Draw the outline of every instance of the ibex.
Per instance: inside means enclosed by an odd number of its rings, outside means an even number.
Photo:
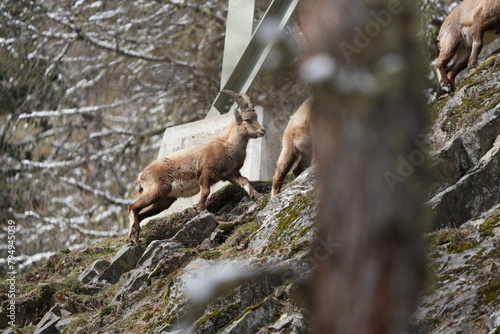
[[[470,69],[477,66],[478,56],[484,45],[488,44],[497,38],[500,33],[500,0],[464,0],[461,4],[455,7],[442,24],[438,37],[438,46],[440,53],[435,68],[442,92],[450,92],[455,90],[455,79],[458,74],[467,67]],[[454,63],[448,66],[449,62],[455,57]]]
[[[139,175],[135,182],[140,195],[136,201],[128,206],[130,225],[129,239],[134,244],[139,243],[140,222],[144,219],[159,213],[168,208],[180,197],[189,197],[195,195],[201,190],[201,196],[197,206],[197,211],[202,212],[206,210],[206,200],[210,193],[210,187],[219,181],[228,181],[245,189],[251,198],[255,199],[261,196],[252,186],[247,178],[241,175],[239,171],[243,165],[246,157],[246,149],[249,139],[261,137],[265,134],[265,129],[258,121],[254,107],[247,94],[237,94],[231,91],[223,90],[223,92],[229,95],[236,101],[241,112],[235,109],[234,114],[235,119],[228,128],[225,135],[196,146],[178,151],[172,154],[158,158],[145,168]]]
[[[274,177],[272,183],[272,197],[281,191],[281,187],[284,179],[290,170],[294,163],[299,162],[293,172],[295,177],[301,174],[305,169],[311,165],[313,157],[313,146],[310,132],[313,98],[311,96],[301,104],[290,120],[284,132],[282,140],[282,150],[279,157]]]

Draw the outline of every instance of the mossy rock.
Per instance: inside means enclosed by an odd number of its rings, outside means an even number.
[[[278,221],[279,221],[276,230],[272,233],[271,240],[274,240],[267,249],[266,254],[269,254],[276,251],[280,251],[284,249],[288,251],[295,251],[303,246],[307,245],[303,243],[299,243],[300,238],[304,236],[314,225],[307,225],[294,230],[294,226],[301,217],[311,215],[310,211],[314,210],[314,196],[313,192],[308,194],[297,194],[290,202],[290,203],[286,209],[279,213],[277,217]],[[296,231],[290,236],[291,231]]]
[[[469,244],[474,243],[471,241],[466,241],[466,237],[470,235],[471,231],[463,229],[449,228],[445,228],[426,235],[425,240],[429,249],[429,253],[432,253],[437,247],[442,246],[446,247],[447,251],[452,252],[457,252],[465,250],[471,248]]]
[[[172,214],[166,217],[159,218],[151,220],[142,230],[141,234],[144,238],[146,245],[149,245],[152,241],[157,240],[162,240],[170,238],[174,236],[184,225],[188,221],[196,216],[197,214],[196,210],[192,208],[188,208],[181,212]]]
[[[441,129],[445,132],[450,134],[454,134],[460,129],[468,128],[478,121],[483,113],[488,111],[500,103],[500,96],[498,93],[498,84],[492,84],[496,82],[497,73],[500,69],[500,54],[495,54],[490,57],[480,64],[476,69],[472,71],[464,78],[457,82],[456,92],[452,94],[442,96],[432,103],[430,107],[433,118],[436,118],[441,110],[445,110],[446,114],[446,118],[441,125]],[[448,107],[449,102],[453,102],[459,96],[461,99]]]
[[[493,229],[500,226],[500,209],[494,213],[493,217],[490,218],[482,224],[479,228],[480,236],[483,238],[490,237],[494,236]]]
[[[100,313],[102,315],[109,315],[114,314],[117,312],[118,308],[119,307],[115,304],[110,304],[112,305],[107,305],[101,308]]]
[[[247,192],[241,187],[229,184],[216,192],[209,197],[207,201],[206,206],[208,211],[214,214],[218,213],[221,210],[228,204],[234,207],[246,196],[248,196]],[[270,192],[271,186],[271,181],[256,181],[251,183],[255,190],[262,194],[266,194]]]
[[[479,300],[481,304],[486,305],[492,304],[496,306],[500,305],[500,279],[497,277],[493,277],[488,283],[481,287],[478,291]]]

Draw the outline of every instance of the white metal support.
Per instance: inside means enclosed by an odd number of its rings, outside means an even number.
[[[234,91],[240,93],[245,93],[250,86],[265,60],[274,44],[290,18],[297,5],[299,0],[273,0],[267,10],[264,16],[257,27],[244,51],[229,77],[222,88]],[[231,110],[230,97],[226,94],[222,93],[217,96],[206,118],[229,112]],[[231,28],[228,23],[227,29]]]
[[[227,17],[224,49],[222,66],[220,90],[222,90],[242,55],[245,49],[249,43],[252,36],[255,0],[229,0]]]

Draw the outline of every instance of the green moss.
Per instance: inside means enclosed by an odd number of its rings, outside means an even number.
[[[499,247],[495,247],[489,251],[487,251],[483,249],[474,256],[470,261],[473,261],[473,263],[480,263],[486,260],[500,261],[500,249]]]
[[[224,331],[224,329],[231,325],[233,323],[237,321],[243,317],[243,316],[249,312],[253,311],[259,308],[264,303],[267,298],[268,297],[264,298],[260,301],[259,302],[244,309],[237,317],[233,318],[231,322],[227,323],[224,327],[219,330],[219,333]]]
[[[233,223],[235,222],[231,222],[229,223],[223,223],[218,226],[218,230],[219,229],[223,231],[228,231],[233,229],[237,224]]]
[[[311,247],[312,246],[312,242],[308,240],[306,240],[300,243],[296,243],[291,246],[291,252],[294,253],[299,252]]]
[[[208,211],[215,214],[219,212],[223,207],[229,204],[233,207],[237,205],[243,198],[248,195],[245,190],[241,187],[229,184],[213,194],[208,198],[206,205]],[[255,182],[251,182],[256,191],[265,194],[270,192],[271,183],[268,181],[257,181]]]
[[[268,298],[266,297],[259,302],[255,304],[248,307],[241,312],[234,320],[235,321],[239,320],[240,319],[247,313],[255,310],[262,306],[262,305],[265,301]]]
[[[435,253],[438,247],[445,247],[447,252],[452,253],[459,253],[464,251],[470,249],[477,247],[479,243],[477,240],[469,240],[465,238],[470,235],[471,231],[463,229],[449,228],[445,228],[426,235],[425,240],[427,244],[428,249],[428,253]]]
[[[69,324],[65,329],[69,329],[76,328],[80,326],[84,325],[88,322],[91,315],[87,312],[83,312],[76,315],[77,317],[77,319]]]
[[[183,227],[185,223],[197,215],[196,210],[190,208],[181,212],[172,214],[173,215],[152,220],[142,229],[141,234],[141,238],[145,238],[145,244],[148,245],[155,240],[162,240],[167,239],[172,237]]]
[[[480,243],[476,240],[473,240],[469,242],[462,242],[455,244],[456,243],[451,243],[448,247],[448,251],[451,253],[460,253],[470,249],[472,249],[478,246],[479,244]]]
[[[478,291],[479,300],[484,306],[493,302],[496,306],[500,304],[500,281],[498,278],[494,278],[487,284],[481,287]]]
[[[238,226],[235,231],[235,233],[242,232],[253,232],[257,230],[258,228],[258,223],[256,219],[255,218],[251,218],[247,220],[242,222],[242,225]]]
[[[211,195],[207,201],[207,210],[212,213],[218,213],[222,208],[228,204],[230,204],[234,207],[238,203],[239,203],[246,194],[245,190],[241,187],[230,184]]]
[[[292,232],[295,234],[291,235],[290,234],[296,222],[306,211],[311,210],[311,206],[313,205],[313,194],[297,194],[291,201],[289,206],[278,214],[277,218],[279,221],[276,229],[273,233],[270,239],[273,240],[265,253],[276,251],[284,247],[288,249],[294,249],[296,244],[301,237],[307,233],[307,231],[313,226],[305,226],[296,231]],[[282,244],[284,240],[286,240],[286,244]]]
[[[134,328],[137,324],[138,321],[143,319],[150,310],[151,309],[143,308],[129,315],[125,323],[124,323],[126,327],[130,329]]]
[[[198,321],[197,326],[200,326],[213,318],[218,314],[221,312],[219,311],[221,310],[218,309],[214,310]]]
[[[461,128],[470,126],[478,120],[484,112],[489,110],[500,102],[500,97],[496,96],[497,89],[493,87],[481,90],[481,93],[478,92],[466,98],[463,98],[460,105],[449,109],[446,121],[443,123],[442,130],[449,133],[454,133]]]
[[[199,254],[199,258],[207,260],[211,260],[220,258],[222,253],[218,250],[212,250],[210,251],[204,251]]]
[[[114,305],[107,305],[101,308],[100,313],[102,315],[106,315],[115,314],[117,311],[117,305],[113,304]]]
[[[31,290],[36,291],[36,298],[39,303],[46,304],[51,304],[53,296],[62,297],[69,294],[77,295],[81,295],[81,288],[83,287],[83,283],[75,279],[70,279],[66,280],[54,282],[41,283],[36,287]]]
[[[28,292],[23,288],[31,286],[32,287],[41,282],[53,282],[60,280],[74,279],[79,275],[81,268],[85,267],[99,258],[103,258],[112,254],[116,253],[116,248],[112,247],[91,247],[85,250],[76,250],[72,251],[68,250],[63,250],[52,256],[39,267],[21,276],[20,279],[21,284],[19,287],[21,292]]]
[[[307,196],[302,194],[300,194],[294,197],[290,205],[278,215],[279,222],[278,227],[279,232],[282,232],[290,228],[293,224],[300,216],[306,208],[307,208],[312,204],[312,200],[311,196]]]
[[[293,174],[287,174],[284,179],[281,188],[281,192],[282,192],[290,186],[292,185],[295,178]]]
[[[444,273],[443,277],[443,281],[445,281],[449,279],[458,277],[463,275],[464,274],[465,274],[470,271],[472,267],[470,266],[463,266],[461,267],[460,267],[448,270]]]
[[[486,82],[492,82],[494,73],[490,70],[495,63],[496,59],[500,56],[496,55],[489,58],[480,64],[477,69],[472,72],[467,76],[458,82],[456,91],[462,91],[466,94],[462,99],[460,104],[448,109],[446,119],[442,125],[442,130],[451,134],[455,133],[459,129],[471,126],[479,120],[482,114],[497,105],[500,101],[500,97],[496,86],[487,86],[480,89],[475,87]],[[455,93],[438,98],[430,107],[433,118],[434,119],[438,116],[439,112],[451,99],[455,97]]]
[[[231,254],[226,254],[226,256],[239,252],[238,246],[244,244],[258,228],[258,223],[255,217],[249,217],[242,220],[234,225],[235,227],[227,237],[224,242],[219,249],[222,252],[228,252]]]
[[[494,236],[493,229],[499,225],[500,223],[500,213],[496,213],[495,216],[489,219],[482,224],[479,228],[480,236],[483,238],[490,237]]]

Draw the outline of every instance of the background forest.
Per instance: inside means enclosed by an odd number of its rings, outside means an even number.
[[[164,130],[168,127],[204,118],[219,91],[227,9],[227,2],[169,1],[3,1],[0,5],[0,215],[2,239],[6,236],[7,223],[10,218],[17,223],[17,260],[21,268],[60,249],[83,247],[96,238],[126,233],[127,226],[126,205],[134,196],[133,183],[139,171],[156,157]],[[297,82],[294,72],[285,67],[270,79],[263,72],[257,79],[250,93],[258,104],[282,114],[285,119],[304,95],[304,89]],[[255,23],[262,16],[271,1],[256,1]],[[1,256],[6,253],[6,243],[1,243]]]
[[[6,235],[7,220],[12,219],[17,223],[17,259],[20,269],[61,249],[84,247],[97,238],[125,234],[128,226],[125,207],[134,195],[133,182],[138,172],[157,155],[163,133],[167,127],[200,119],[205,116],[219,90],[227,8],[227,1],[209,1],[181,0],[159,1],[149,0],[53,1],[1,1],[0,8],[0,218],[2,240]],[[295,73],[299,57],[296,27],[290,23],[267,65],[258,76],[249,93],[276,121],[283,123],[308,93]],[[423,0],[422,36],[430,61],[436,57],[435,37],[441,22],[457,1]],[[255,18],[256,25],[271,0],[257,0]],[[0,266],[5,259],[6,243],[0,244]],[[292,57],[282,49],[293,49]]]

